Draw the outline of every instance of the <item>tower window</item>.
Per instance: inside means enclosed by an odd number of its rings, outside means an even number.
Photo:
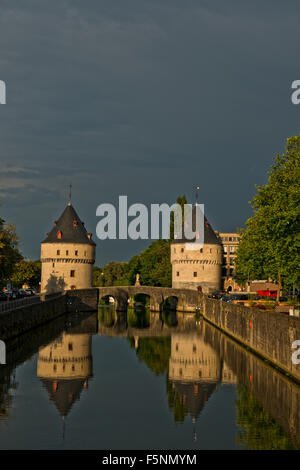
[[[78,250],[75,250],[75,256],[78,256]]]
[[[69,252],[70,251],[66,250],[66,256],[68,256]]]
[[[84,251],[84,256],[87,256],[87,251]]]
[[[203,248],[200,248],[200,253],[203,253]]]
[[[197,277],[197,272],[195,272],[193,273],[194,277]]]
[[[179,272],[177,270],[176,275],[178,278],[179,276]]]
[[[181,252],[184,252],[184,248],[181,248]]]
[[[68,343],[68,349],[69,351],[73,351],[73,344],[72,343]]]
[[[70,273],[70,277],[74,278],[75,276],[75,270],[71,270]]]
[[[196,352],[197,349],[195,343],[193,346],[193,353],[197,353]]]
[[[57,255],[60,255],[60,250],[57,250]]]

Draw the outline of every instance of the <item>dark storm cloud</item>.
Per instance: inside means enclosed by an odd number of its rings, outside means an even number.
[[[206,203],[207,213],[216,228],[228,231],[242,225],[250,213],[247,202],[254,195],[254,183],[263,184],[274,154],[283,150],[286,137],[299,133],[300,108],[290,103],[290,84],[299,77],[298,53],[300,8],[297,2],[266,1],[262,2],[174,0],[54,1],[36,0],[0,1],[0,78],[7,83],[7,105],[0,107],[0,134],[1,150],[0,199],[2,216],[16,223],[22,242],[23,253],[38,258],[40,241],[63,209],[67,199],[68,185],[72,180],[74,205],[95,234],[95,209],[102,202],[116,202],[119,194],[128,194],[130,202],[173,202],[178,194],[186,193],[192,198],[194,184],[201,184],[201,202]],[[104,242],[105,252],[98,243],[98,263],[112,259],[126,259],[141,247],[136,243]]]

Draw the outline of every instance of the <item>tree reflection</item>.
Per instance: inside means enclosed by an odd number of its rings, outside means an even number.
[[[135,339],[131,337],[132,338],[128,338],[131,347],[136,349],[136,354],[140,360],[144,362],[152,372],[156,375],[160,375],[168,372],[169,359],[170,355],[171,347],[171,337],[159,337],[139,338],[138,347],[136,348],[136,344]]]
[[[237,444],[243,446],[249,450],[295,450],[296,448],[291,439],[286,435],[282,429],[269,414],[260,404],[247,388],[243,385],[238,385],[237,390],[238,398],[235,403],[237,410],[237,423],[240,428],[237,439]]]
[[[12,374],[8,371],[1,374],[0,393],[0,420],[7,418],[9,414],[9,410],[12,406],[12,396],[11,391],[16,389],[17,385],[14,373]]]

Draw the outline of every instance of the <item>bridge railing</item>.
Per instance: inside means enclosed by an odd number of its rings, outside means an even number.
[[[12,300],[1,301],[0,304],[0,313],[2,313],[13,310],[20,307],[38,303],[41,302],[40,296],[38,294],[34,296],[20,299]]]

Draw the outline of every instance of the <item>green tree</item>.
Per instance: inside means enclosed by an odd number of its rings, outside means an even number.
[[[188,204],[187,199],[185,194],[177,197],[176,203],[180,205],[181,206],[182,214],[182,220],[183,218],[184,216],[184,205],[187,204]],[[174,236],[175,222],[174,212],[171,212],[170,217],[170,241],[174,240]],[[184,223],[184,220],[183,220],[182,221],[182,227]]]
[[[287,139],[286,152],[282,155],[277,155],[269,173],[268,184],[261,186],[257,186],[257,194],[251,202],[255,214],[246,222],[246,230],[241,231],[242,238],[237,251],[236,266],[237,279],[242,283],[248,279],[263,278],[269,278],[286,287],[299,286],[300,282],[300,184],[300,135]]]
[[[14,268],[15,264],[20,261],[22,257],[17,247],[18,243],[18,239],[14,225],[10,223],[5,224],[5,221],[0,217],[0,284],[2,288],[10,279],[12,275]]]
[[[112,261],[106,265],[102,268],[94,267],[93,278],[94,286],[113,286],[128,285],[128,280],[126,276],[127,268],[127,263],[121,262],[116,262]]]
[[[24,284],[28,284],[32,287],[38,287],[41,277],[41,261],[29,261],[21,260],[15,264],[11,278],[11,279],[15,287],[20,287]]]
[[[172,269],[170,261],[170,243],[166,240],[155,240],[148,248],[143,251],[139,257],[139,262],[137,265],[140,275],[140,280],[142,285],[171,287],[172,283]]]

